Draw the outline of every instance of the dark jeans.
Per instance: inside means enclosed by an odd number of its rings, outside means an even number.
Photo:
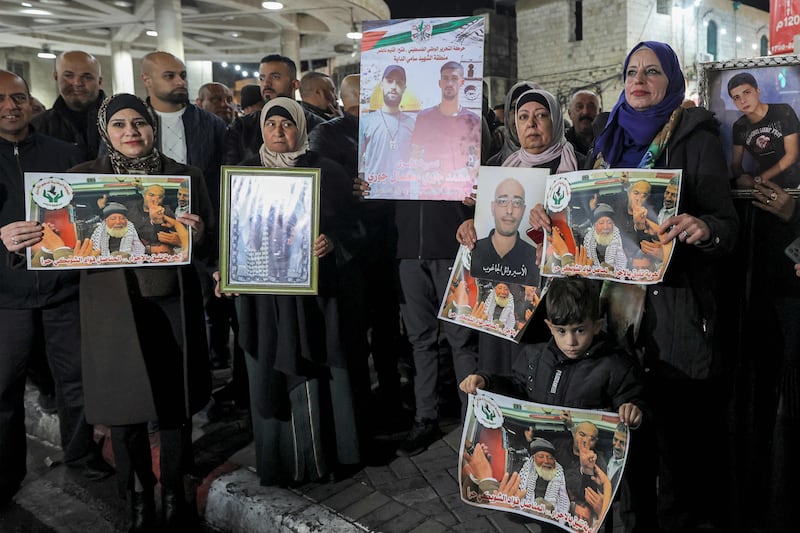
[[[87,457],[94,449],[93,428],[85,422],[81,373],[79,301],[75,298],[50,307],[38,309],[0,309],[0,336],[3,340],[0,344],[0,494],[16,490],[26,473],[26,435],[24,423],[24,397],[27,363],[36,342],[36,331],[42,331],[48,363],[55,382],[61,441],[65,462],[76,462]]]
[[[167,427],[159,426],[159,435],[160,479],[156,479],[153,469],[148,423],[119,426],[111,426],[112,445],[117,473],[118,489],[123,499],[127,492],[134,490],[134,474],[146,492],[150,492],[159,480],[163,489],[183,494],[183,476],[187,473],[192,454],[191,443],[191,428],[187,422],[176,427]]]
[[[442,299],[448,283],[453,260],[425,260],[401,259],[399,267],[400,280],[402,292],[401,312],[412,348],[415,372],[414,387],[417,419],[438,419],[438,395],[437,384],[439,372],[438,339],[441,329],[451,349],[457,384],[467,376],[477,370],[477,331],[437,319]],[[459,391],[462,402],[462,412],[466,402],[466,396]]]

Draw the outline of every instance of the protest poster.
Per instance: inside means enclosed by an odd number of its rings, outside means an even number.
[[[76,269],[152,266],[163,266],[169,264],[189,264],[191,259],[192,233],[187,226],[176,220],[180,214],[190,212],[191,186],[187,176],[122,175],[51,173],[28,172],[24,174],[26,218],[43,224],[43,237],[40,242],[27,248],[27,269],[34,270],[57,268]]]
[[[550,174],[549,169],[509,167],[480,167],[474,222],[475,229],[478,239],[471,253],[470,273],[473,277],[531,286],[540,284],[539,268],[536,263],[536,248],[530,236],[529,213],[534,205],[543,203],[546,184]]]
[[[506,339],[518,343],[531,320],[541,297],[540,289],[536,286],[528,286],[514,283],[475,278],[471,276],[469,264],[471,255],[469,249],[462,245],[459,249],[438,315],[440,319]]]
[[[677,213],[680,202],[681,171],[662,169],[599,169],[573,172],[549,176],[544,206],[552,222],[552,230],[545,240],[541,273],[546,276],[579,275],[595,279],[605,279],[634,284],[653,284],[661,281],[672,257],[674,241],[662,244],[659,239],[659,226],[666,220]]]
[[[430,200],[461,200],[471,193],[481,161],[481,123],[483,76],[484,16],[461,18],[442,18],[371,21],[363,22],[359,135],[359,174],[370,186],[369,199]]]
[[[459,484],[462,500],[471,505],[519,514],[574,532],[589,533],[598,531],[609,511],[625,467],[631,443],[630,432],[615,413],[575,409],[539,404],[479,390],[470,396],[464,423],[459,456]],[[575,444],[591,452],[583,454],[583,460],[572,451]]]

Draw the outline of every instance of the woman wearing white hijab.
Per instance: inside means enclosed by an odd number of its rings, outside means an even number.
[[[240,327],[240,343],[246,354],[252,411],[257,471],[262,485],[291,485],[328,479],[337,469],[361,462],[343,331],[349,318],[340,312],[339,283],[338,269],[346,269],[350,239],[353,235],[351,181],[340,166],[309,151],[305,116],[300,105],[291,98],[272,98],[264,107],[260,115],[264,142],[257,155],[242,163],[249,166],[322,168],[321,179],[319,235],[312,245],[312,251],[319,259],[318,295],[242,295],[237,298],[237,310]],[[267,223],[268,216],[264,214],[261,218],[253,217]]]

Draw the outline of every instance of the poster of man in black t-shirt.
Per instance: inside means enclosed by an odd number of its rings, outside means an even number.
[[[783,187],[795,187],[800,185],[800,123],[796,114],[790,105],[781,103],[768,104],[761,101],[758,84],[754,76],[746,71],[733,76],[727,84],[728,93],[739,111],[745,114],[732,125],[733,139],[731,170],[738,188],[753,188],[756,177],[776,183]],[[757,168],[745,170],[743,166],[744,151],[753,157]]]

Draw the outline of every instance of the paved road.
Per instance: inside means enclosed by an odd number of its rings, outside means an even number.
[[[126,502],[119,498],[114,475],[102,481],[89,481],[79,471],[67,467],[59,462],[61,450],[49,443],[58,440],[56,433],[45,440],[31,435],[47,433],[47,428],[58,424],[55,416],[42,414],[39,410],[32,416],[35,400],[29,391],[26,395],[26,423],[37,425],[33,430],[29,426],[27,467],[28,473],[20,490],[11,503],[0,510],[0,533],[107,533],[128,532],[128,513]],[[247,413],[229,408],[217,410],[211,422],[199,415],[194,418],[193,436],[196,468],[194,482],[199,485],[206,475],[251,440]],[[202,523],[194,531],[209,533],[215,531]]]

